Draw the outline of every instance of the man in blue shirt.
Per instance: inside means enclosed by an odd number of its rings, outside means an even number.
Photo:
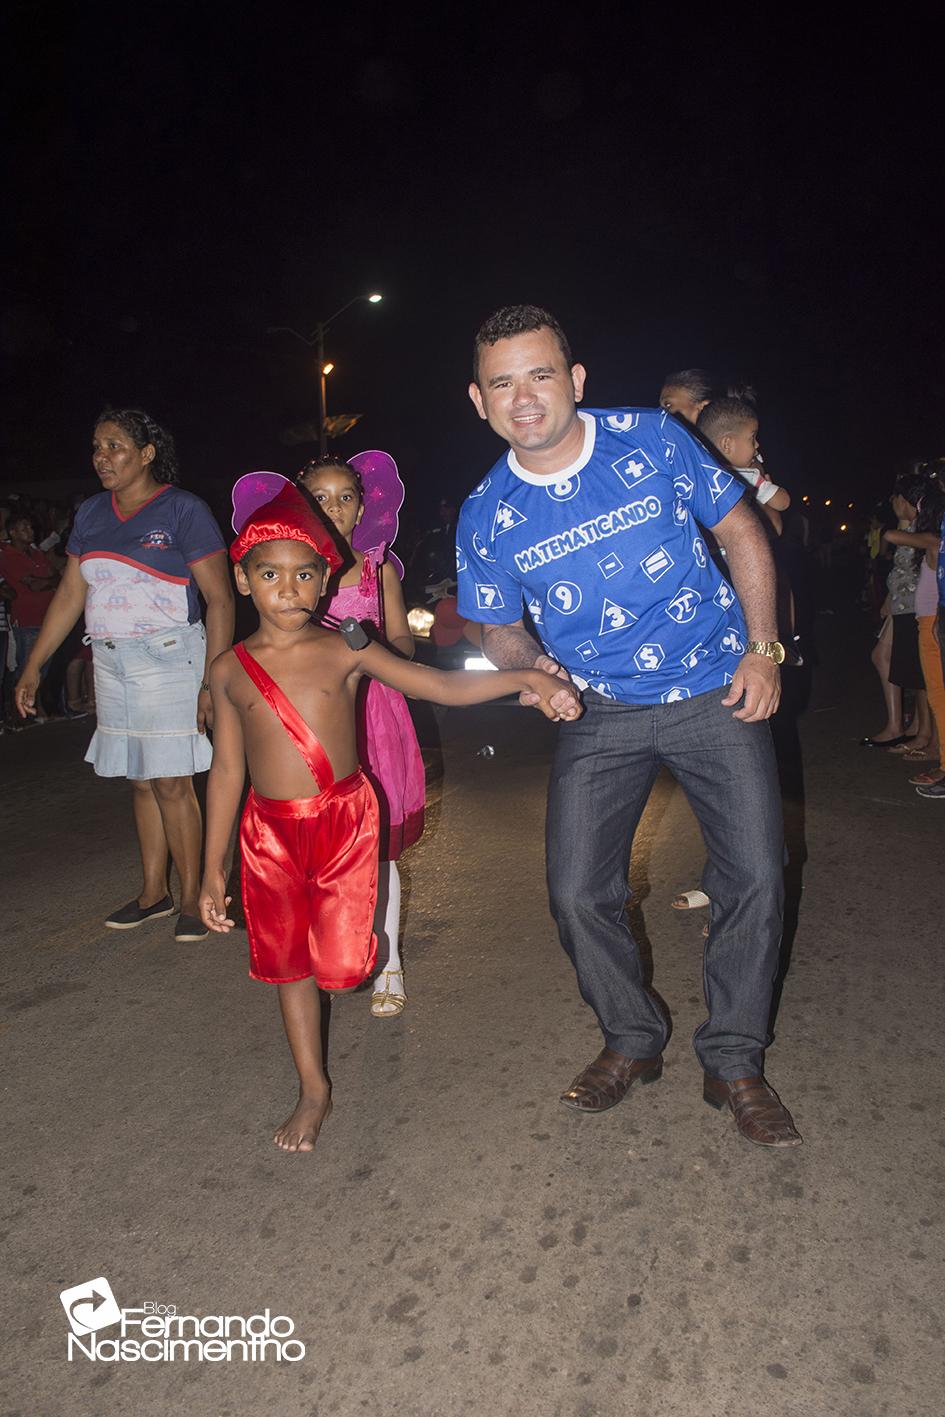
[[[586,378],[554,316],[534,306],[515,306],[497,312],[477,333],[471,400],[509,448],[463,504],[456,536],[460,614],[482,625],[483,652],[500,667],[542,666],[581,686],[586,712],[579,722],[562,725],[551,776],[547,826],[547,864],[551,904],[563,945],[574,963],[581,992],[598,1017],[606,1046],[561,1098],[584,1112],[600,1112],[622,1100],[634,1081],[653,1082],[660,1077],[668,1023],[644,983],[639,951],[624,918],[632,836],[660,766],[667,766],[683,787],[702,827],[709,855],[702,884],[712,900],[711,928],[704,955],[708,1018],[694,1035],[708,1103],[731,1109],[741,1135],[762,1146],[799,1145],[791,1117],[762,1074],[781,932],[783,897],[783,831],[777,776],[767,719],[777,708],[780,693],[773,567],[764,532],[743,499],[743,485],[664,410],[577,411]],[[709,556],[699,526],[709,527],[728,557],[734,592]],[[525,608],[540,642],[525,628]]]

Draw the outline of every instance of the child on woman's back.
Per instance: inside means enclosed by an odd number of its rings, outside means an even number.
[[[780,536],[782,530],[780,513],[791,505],[790,496],[785,489],[776,485],[763,470],[758,442],[759,421],[755,405],[742,398],[726,397],[709,401],[697,416],[696,427],[754,490],[756,499]]]
[[[790,495],[762,471],[758,441],[759,421],[755,406],[746,397],[729,396],[708,400],[702,404],[695,422],[700,433],[754,490],[755,499],[778,537],[782,531],[780,512],[791,505]],[[789,585],[776,556],[778,571],[778,620],[785,625],[784,638],[790,643],[793,636],[793,603]],[[671,903],[675,909],[684,910],[704,907],[710,904],[709,897],[699,887],[677,894]],[[792,661],[800,662],[799,657],[792,653]],[[708,935],[708,925],[702,933]]]
[[[251,976],[277,984],[284,1023],[300,1083],[298,1105],[273,1138],[284,1151],[311,1151],[331,1106],[329,1084],[322,1062],[319,988],[338,990],[354,988],[370,975],[377,947],[372,929],[377,885],[378,813],[374,792],[358,766],[355,721],[357,688],[365,673],[411,696],[453,706],[480,703],[525,690],[537,695],[539,708],[551,719],[579,717],[582,708],[571,686],[538,670],[447,673],[404,661],[376,642],[354,651],[340,634],[312,623],[312,614],[342,556],[324,523],[298,490],[286,483],[277,495],[251,512],[230,551],[240,594],[251,596],[261,619],[258,631],[215,660],[210,674],[215,716],[214,760],[208,784],[205,876],[200,894],[201,917],[211,930],[228,932],[225,860],[248,764],[252,786],[240,831],[243,862],[243,896],[251,954]]]

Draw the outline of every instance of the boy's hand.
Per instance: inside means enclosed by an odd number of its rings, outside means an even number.
[[[549,673],[540,668],[525,672],[529,687],[520,694],[520,701],[530,706],[535,706],[547,717],[553,721],[563,720],[574,721],[583,714],[583,706],[575,688],[570,682],[562,684],[561,677]],[[567,674],[562,670],[561,675]]]
[[[223,872],[207,872],[204,877],[199,898],[199,910],[202,921],[210,929],[219,933],[228,933],[236,923],[226,915],[226,907],[231,903],[232,897],[225,895],[225,878]]]

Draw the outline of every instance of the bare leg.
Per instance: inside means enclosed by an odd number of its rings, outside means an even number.
[[[66,672],[66,700],[68,708],[77,711],[82,709],[82,681],[85,664],[82,660],[74,659],[68,664]]]
[[[134,816],[143,871],[143,886],[137,902],[143,908],[148,908],[164,898],[167,893],[168,848],[161,814],[149,781],[132,780]]]
[[[314,1150],[321,1126],[331,1111],[330,1085],[322,1063],[320,990],[313,978],[278,985],[279,1000],[287,1037],[299,1078],[299,1099],[296,1108],[274,1135],[274,1143],[286,1152],[310,1152]]]
[[[881,633],[871,654],[871,660],[880,678],[886,707],[887,721],[880,733],[872,736],[874,742],[881,742],[900,737],[903,731],[902,706],[902,692],[899,686],[891,684],[888,677],[892,644],[892,618],[887,616]]]
[[[403,1012],[406,1002],[403,969],[400,953],[399,940],[401,908],[401,884],[396,861],[380,861],[378,872],[378,891],[374,927],[378,942],[378,959],[383,962],[381,971],[375,977],[371,1003],[371,1014],[377,1017],[394,1017]]]
[[[927,747],[933,741],[934,729],[929,708],[927,691],[923,689],[916,692],[914,721],[915,735],[915,747]]]
[[[152,779],[151,786],[161,817],[167,845],[180,879],[180,909],[183,914],[194,916],[198,914],[199,873],[202,832],[201,816],[191,777]]]

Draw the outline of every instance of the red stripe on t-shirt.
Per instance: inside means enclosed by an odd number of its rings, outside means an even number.
[[[201,562],[214,556],[227,554],[224,548],[218,548],[202,555],[186,563],[189,566],[193,566]]]
[[[79,559],[81,563],[93,559],[113,560],[145,572],[153,578],[179,585],[187,586],[190,582],[190,577],[178,577],[157,571],[145,564],[113,552],[99,551],[82,554]]]

